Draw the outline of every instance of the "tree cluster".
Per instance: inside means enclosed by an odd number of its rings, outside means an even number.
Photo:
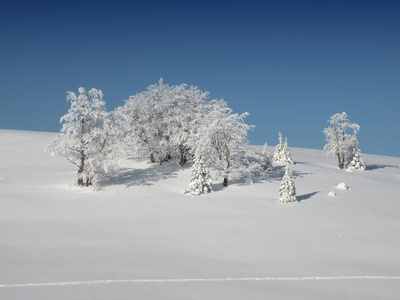
[[[223,185],[227,186],[230,179],[242,177],[246,172],[251,182],[251,174],[247,172],[253,163],[259,163],[261,171],[273,171],[272,161],[287,164],[286,170],[279,193],[279,202],[296,202],[295,186],[289,164],[293,164],[286,137],[284,144],[281,132],[279,135],[279,143],[272,158],[265,144],[262,154],[258,155],[248,149],[247,132],[254,127],[245,123],[245,119],[248,113],[235,114],[225,100],[209,99],[209,93],[185,84],[175,85],[164,84],[161,78],[158,83],[148,87],[146,91],[140,92],[126,100],[124,105],[108,113],[106,109],[102,91],[94,88],[88,91],[81,87],[77,93],[67,91],[67,100],[72,106],[60,120],[62,124],[61,133],[46,147],[52,155],[61,155],[77,167],[77,185],[82,186],[92,185],[102,173],[117,165],[119,159],[129,157],[144,158],[151,162],[161,164],[174,158],[181,167],[192,161],[192,172],[190,184],[185,194],[198,195],[210,192],[212,188],[212,180],[210,171],[223,178]],[[339,169],[365,170],[364,164],[356,135],[360,128],[357,124],[348,122],[347,113],[334,114],[329,121],[330,127],[323,129],[327,142],[324,150],[337,156]]]
[[[280,163],[289,164],[294,164],[288,145],[287,138],[285,138],[285,142],[283,144],[283,138],[281,132],[279,132],[279,142],[277,146],[276,147],[273,158],[273,161]]]
[[[202,91],[196,87],[184,84],[172,86],[165,84],[161,78],[158,83],[150,86],[144,91],[130,97],[123,106],[117,108],[111,112],[107,112],[101,90],[92,89],[88,92],[83,88],[79,88],[79,96],[72,92],[67,92],[67,101],[71,101],[71,107],[66,115],[61,118],[62,127],[61,134],[47,148],[53,154],[59,154],[78,167],[78,185],[91,185],[97,174],[101,174],[101,170],[113,165],[119,157],[145,157],[152,162],[162,163],[177,157],[179,165],[184,166],[190,160],[200,162],[216,171],[223,177],[223,185],[228,185],[228,179],[239,177],[245,166],[244,161],[248,152],[247,132],[254,127],[245,123],[246,113],[240,115],[233,112],[224,100],[209,99],[209,93]]]

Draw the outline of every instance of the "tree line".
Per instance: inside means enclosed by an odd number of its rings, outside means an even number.
[[[67,100],[71,105],[68,111],[60,120],[62,127],[60,133],[46,148],[53,155],[61,155],[77,167],[77,185],[82,186],[90,186],[107,170],[118,165],[119,159],[145,154],[149,162],[162,164],[174,157],[178,157],[179,166],[185,166],[189,161],[193,162],[192,167],[192,181],[186,193],[193,194],[200,194],[211,190],[211,179],[208,168],[213,169],[221,177],[224,186],[228,185],[229,180],[240,177],[249,164],[255,161],[260,164],[260,171],[273,171],[272,161],[288,164],[293,163],[287,144],[279,132],[279,143],[272,158],[265,145],[262,155],[257,155],[248,148],[247,134],[255,126],[246,124],[245,119],[249,113],[238,114],[233,112],[224,99],[210,99],[209,93],[185,84],[175,85],[165,84],[161,78],[158,83],[151,85],[144,91],[130,97],[125,102],[123,106],[118,107],[112,111],[107,111],[102,91],[94,88],[88,91],[84,88],[79,88],[78,93],[67,91]],[[356,135],[360,125],[348,122],[346,113],[336,114],[328,121],[330,126],[323,131],[326,137],[327,143],[324,149],[330,154],[337,155],[339,168],[358,169],[365,169],[358,146]],[[346,132],[352,130],[352,135]]]

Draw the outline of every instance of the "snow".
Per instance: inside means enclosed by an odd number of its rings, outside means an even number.
[[[333,197],[337,196],[335,195],[337,194],[332,191],[334,190],[331,190],[328,194],[328,196]]]
[[[347,184],[343,182],[339,184],[338,184],[336,188],[342,190],[346,190],[350,188],[346,185]]]
[[[56,135],[52,133],[46,133],[0,130],[0,263],[0,299],[308,299],[400,299],[400,158],[362,154],[367,168],[365,172],[346,172],[337,168],[335,158],[329,157],[321,150],[290,148],[295,165],[291,167],[297,191],[298,203],[278,204],[278,192],[285,166],[276,166],[274,172],[256,172],[253,177],[254,185],[245,185],[239,180],[232,180],[228,188],[222,188],[222,180],[214,180],[212,193],[191,197],[183,194],[190,181],[190,167],[180,167],[174,163],[157,164],[126,162],[117,173],[108,175],[102,182],[102,190],[75,187],[76,168],[66,160],[50,157],[43,149]],[[339,182],[345,182],[351,189],[343,190],[337,189]],[[337,194],[334,198],[327,196],[333,188]],[[263,148],[254,146],[260,153]]]

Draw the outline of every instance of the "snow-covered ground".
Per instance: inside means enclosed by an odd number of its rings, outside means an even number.
[[[108,175],[99,191],[74,186],[76,171],[73,165],[61,158],[50,158],[43,148],[56,134],[46,133],[0,130],[0,299],[308,299],[400,299],[400,158],[363,155],[368,170],[363,172],[348,172],[336,169],[336,160],[319,150],[291,148],[292,156],[296,164],[293,168],[299,203],[278,204],[278,190],[284,170],[283,166],[276,166],[275,171],[255,175],[255,185],[244,185],[238,181],[223,189],[220,182],[214,182],[214,192],[196,198],[182,194],[189,184],[190,168],[182,168],[173,164],[162,165],[127,162],[117,173]],[[337,196],[328,196],[331,191]]]

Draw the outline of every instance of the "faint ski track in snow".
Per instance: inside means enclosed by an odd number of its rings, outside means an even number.
[[[245,281],[295,281],[340,280],[350,280],[381,279],[400,280],[400,277],[392,276],[350,276],[328,277],[308,276],[310,277],[272,277],[250,278],[225,278],[195,279],[132,279],[110,280],[97,280],[87,281],[67,282],[45,283],[36,283],[14,284],[6,284],[0,285],[0,288],[39,287],[66,286],[91,285],[107,284],[130,283],[176,283],[199,282],[222,282]]]

